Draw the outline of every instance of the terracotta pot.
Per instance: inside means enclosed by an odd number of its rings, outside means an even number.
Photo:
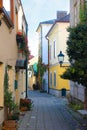
[[[23,111],[27,111],[29,109],[26,107],[21,107],[21,109],[19,110]]]

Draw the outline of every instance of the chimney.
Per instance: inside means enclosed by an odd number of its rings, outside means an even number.
[[[57,19],[59,19],[67,15],[67,11],[57,11]]]

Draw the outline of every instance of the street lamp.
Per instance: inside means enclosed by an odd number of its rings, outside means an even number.
[[[64,55],[61,50],[60,53],[58,55],[58,59],[60,66],[61,68],[64,61]]]

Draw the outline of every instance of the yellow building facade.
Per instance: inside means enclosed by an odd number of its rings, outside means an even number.
[[[13,101],[14,99],[15,103],[19,104],[20,98],[24,98],[24,94],[26,90],[25,87],[25,68],[17,68],[20,67],[17,63],[18,60],[23,59],[23,61],[26,57],[24,53],[20,54],[19,51],[19,47],[17,42],[18,42],[16,37],[18,33],[19,29],[21,32],[25,32],[27,24],[23,10],[23,9],[22,5],[21,0],[8,0],[7,4],[10,4],[10,7],[8,11],[3,2],[7,2],[4,0],[0,0],[0,130],[2,129],[1,126],[6,117],[5,113],[4,98],[4,80],[6,67],[7,67],[7,71],[9,79],[8,81],[9,85],[9,91],[13,92],[12,93]],[[21,21],[21,27],[19,26],[20,24]],[[22,56],[22,57],[20,56],[21,54]],[[10,13],[7,12],[9,11]],[[25,21],[25,26],[24,24]],[[19,13],[20,12],[22,13]]]
[[[34,56],[36,57],[33,56],[32,58],[29,59],[28,70],[28,85],[30,90],[33,90],[33,85],[35,84],[36,85],[37,84],[36,77],[34,73],[34,65],[38,66],[37,65],[38,61],[38,56]]]
[[[48,38],[49,52],[48,50],[49,56],[49,93],[50,93],[59,97],[62,96],[66,96],[70,89],[69,80],[65,80],[60,77],[66,69],[68,67],[60,67],[60,64],[58,62],[58,55],[60,52],[61,50],[64,55],[64,61],[63,66],[69,66],[68,57],[66,53],[66,43],[68,36],[67,28],[69,27],[69,15],[64,16],[66,17],[56,20],[56,21],[49,31],[47,35],[46,36],[47,40]]]

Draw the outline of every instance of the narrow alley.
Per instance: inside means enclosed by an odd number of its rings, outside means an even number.
[[[33,107],[31,111],[27,111],[26,113],[22,113],[19,122],[19,126],[18,130],[87,130],[87,120],[82,118],[82,116],[77,113],[73,112],[68,106],[68,102],[67,102],[66,98],[58,98],[54,96],[50,95],[46,93],[42,93],[38,91],[29,91],[28,95],[33,101]]]

